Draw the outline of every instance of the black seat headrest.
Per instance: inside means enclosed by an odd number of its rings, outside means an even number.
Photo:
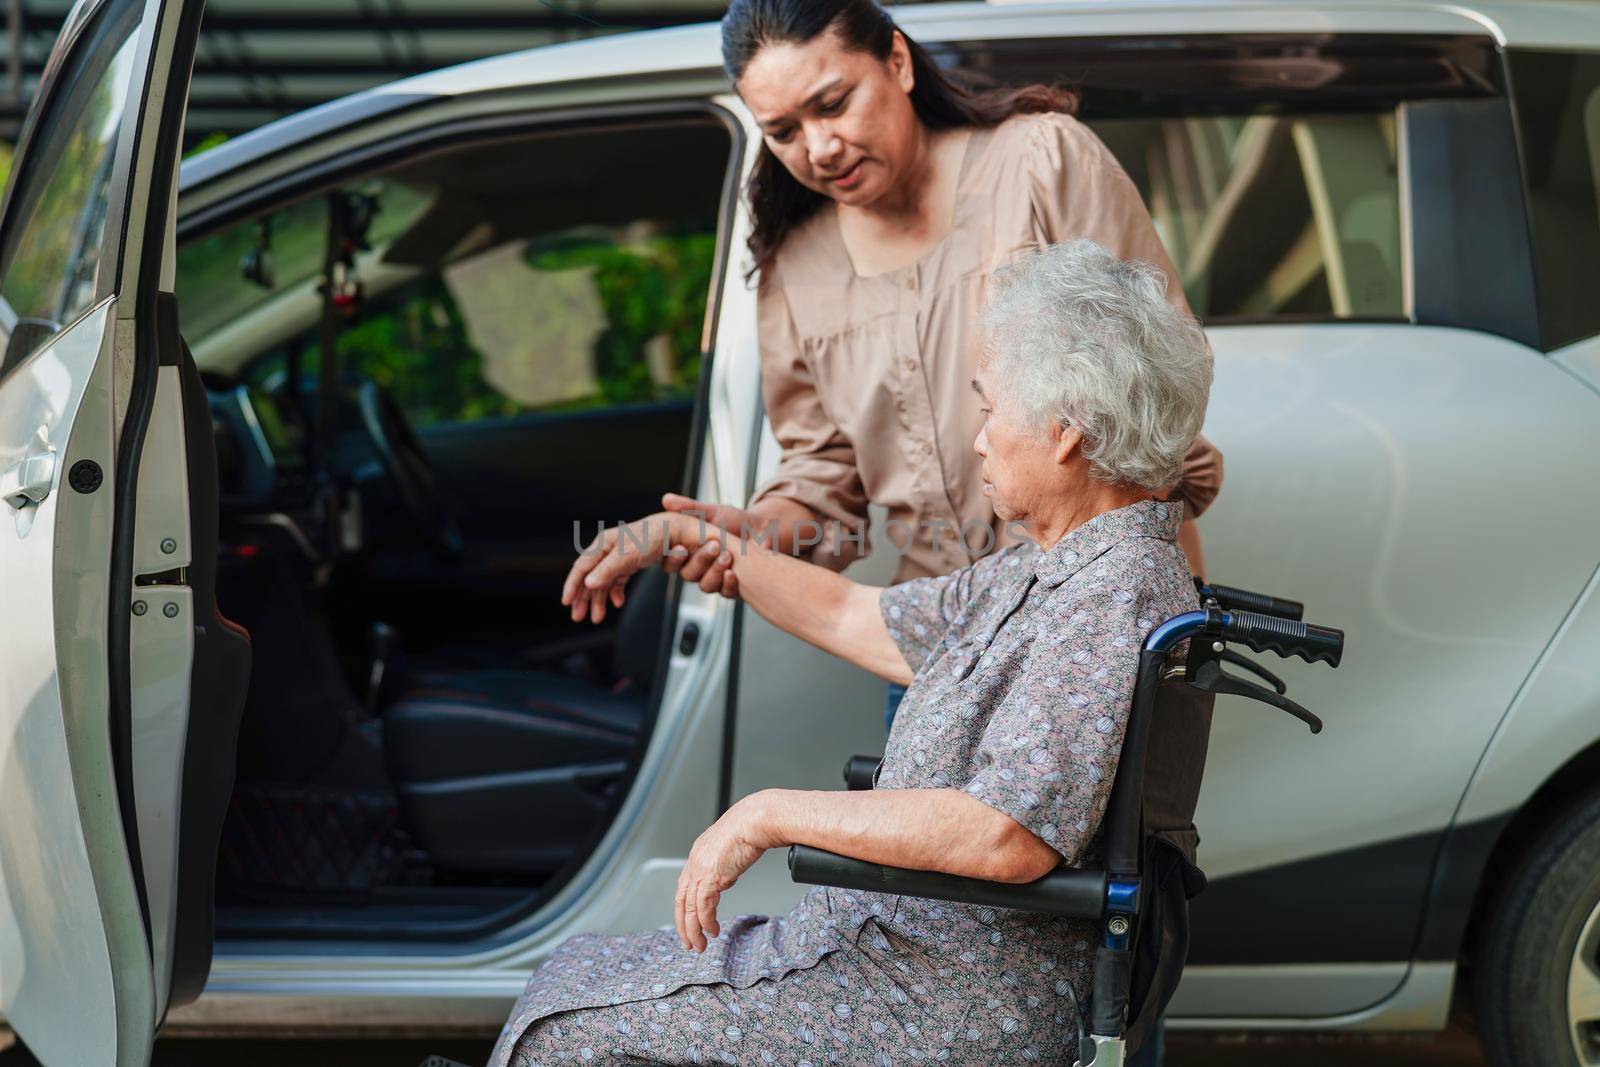
[[[618,680],[626,680],[644,691],[652,690],[656,680],[663,627],[667,625],[666,610],[669,576],[659,567],[652,567],[633,576],[627,587],[627,597],[617,622],[613,661],[613,669]]]

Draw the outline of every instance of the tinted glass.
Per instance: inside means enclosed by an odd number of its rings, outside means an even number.
[[[36,123],[31,144],[16,176],[0,253],[0,295],[21,325],[9,334],[0,375],[8,371],[93,303],[111,194],[111,172],[132,76],[142,4],[126,2],[109,5],[75,44],[68,65],[60,71]]]
[[[1204,320],[1302,318],[1397,318],[1404,317],[1397,159],[1393,113],[1206,116],[1100,119],[1089,123],[1117,156],[1139,188],[1197,314]]]
[[[1534,249],[1543,348],[1552,349],[1600,333],[1600,163],[1600,54],[1513,50],[1508,59],[1512,96],[1520,145]]]
[[[328,233],[328,202],[325,195],[312,196],[263,216],[228,226],[193,241],[178,250],[177,291],[183,297],[183,332],[195,341],[283,294],[313,286],[321,274]],[[381,207],[369,232],[369,243],[379,247],[414,221],[433,199],[427,192],[377,178],[362,185],[362,191],[375,196]]]
[[[567,411],[627,404],[692,400],[700,374],[701,342],[715,246],[715,219],[670,226],[643,222],[629,226],[587,226],[531,239],[515,240],[464,256],[371,297],[337,340],[342,373],[374,380],[389,389],[417,426],[533,413]],[[287,364],[287,350],[276,351],[251,366],[250,382],[275,389]],[[302,346],[302,370],[309,375],[319,363],[315,328],[290,342]]]

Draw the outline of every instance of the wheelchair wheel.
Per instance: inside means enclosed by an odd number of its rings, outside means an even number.
[[[1481,1037],[1491,1063],[1498,1067],[1574,1067],[1600,1063],[1600,792],[1574,803],[1543,830],[1523,855],[1520,867],[1502,887],[1491,907],[1474,965],[1474,997]]]

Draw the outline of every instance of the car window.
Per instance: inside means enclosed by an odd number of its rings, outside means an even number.
[[[715,218],[584,226],[501,243],[462,256],[369,297],[358,315],[342,329],[337,343],[343,374],[375,380],[390,391],[413,422],[420,426],[527,414],[692,400],[699,377],[702,336],[715,246]],[[318,365],[317,332],[310,330],[252,364],[245,375],[251,385],[275,389],[287,369],[289,350],[299,345],[302,374],[310,375]]]
[[[1302,318],[1402,318],[1405,314],[1394,115],[1390,112],[1352,114],[1272,114],[1098,119],[1089,123],[1114,153],[1140,190],[1197,315],[1206,321]]]
[[[0,370],[2,378],[55,333],[89,308],[95,298],[104,230],[111,197],[111,172],[134,65],[142,3],[125,2],[109,5],[84,32],[88,36],[73,47],[69,64],[60,71],[44,110],[37,116],[29,149],[15,175],[0,254],[0,298],[7,307],[0,311],[6,344]]]
[[[1510,52],[1508,66],[1533,241],[1543,347],[1549,350],[1600,333],[1600,193],[1600,54],[1527,50]]]

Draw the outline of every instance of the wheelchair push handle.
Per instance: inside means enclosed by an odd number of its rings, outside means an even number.
[[[1301,602],[1235,587],[1207,583],[1197,578],[1196,586],[1202,600],[1215,599],[1224,610],[1251,612],[1296,620],[1304,618],[1304,606]]]
[[[1228,611],[1223,624],[1223,636],[1228,640],[1237,641],[1258,652],[1271,651],[1285,658],[1297,656],[1309,662],[1325,661],[1332,667],[1337,667],[1342,657],[1344,634],[1342,630],[1308,624],[1302,621],[1248,611]]]

